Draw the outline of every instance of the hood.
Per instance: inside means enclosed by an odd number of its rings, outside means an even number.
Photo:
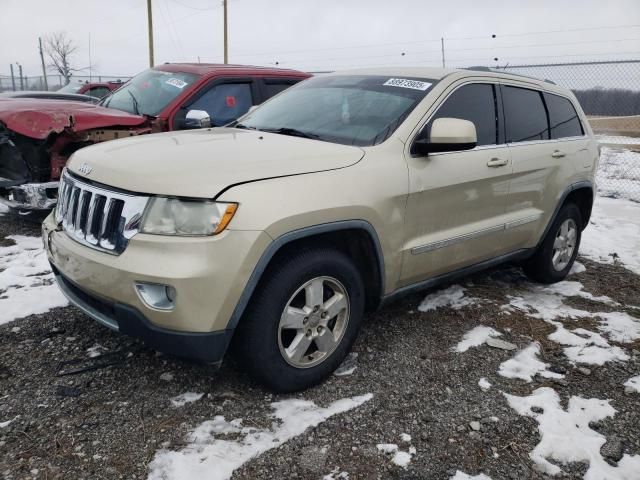
[[[141,125],[147,120],[143,117],[118,110],[82,102],[44,99],[9,98],[0,100],[0,120],[8,129],[31,138],[40,139],[45,139],[52,133],[58,133],[66,129],[79,132],[84,130],[117,126],[123,126],[128,127]]]
[[[343,168],[358,162],[365,154],[360,148],[277,134],[228,128],[213,129],[174,132],[146,135],[96,144],[79,150],[72,156],[67,166],[75,174],[90,180],[133,192],[174,196],[213,198],[225,188],[235,184],[270,178],[294,175]],[[81,166],[83,171],[91,170],[88,175],[81,173]]]

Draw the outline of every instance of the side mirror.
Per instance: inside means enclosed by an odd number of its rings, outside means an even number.
[[[192,129],[207,128],[211,127],[211,119],[207,111],[200,110],[189,110],[186,115],[184,120],[182,123],[182,129]]]
[[[412,148],[412,152],[421,155],[427,155],[430,153],[456,151],[460,151],[473,149],[477,143],[477,135],[475,125],[471,122],[466,120],[454,118],[437,118],[432,124],[430,132],[423,132],[415,141]]]

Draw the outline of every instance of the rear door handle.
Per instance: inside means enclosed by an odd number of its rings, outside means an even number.
[[[561,158],[566,156],[567,155],[563,152],[559,150],[555,150],[552,154],[551,156],[554,158]]]
[[[508,160],[495,157],[491,159],[487,162],[487,166],[490,167],[499,167],[504,166],[508,164]]]

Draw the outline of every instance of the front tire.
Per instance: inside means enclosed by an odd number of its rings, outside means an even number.
[[[559,282],[567,276],[576,258],[581,240],[582,224],[582,217],[579,209],[574,203],[569,203],[563,206],[535,254],[523,264],[523,268],[526,275],[537,282],[548,284]]]
[[[326,248],[319,248],[302,251],[279,259],[267,270],[256,291],[239,326],[237,345],[238,356],[253,377],[276,392],[291,392],[307,388],[320,382],[328,376],[340,365],[356,338],[364,312],[365,295],[363,282],[358,270],[348,256],[337,250]]]

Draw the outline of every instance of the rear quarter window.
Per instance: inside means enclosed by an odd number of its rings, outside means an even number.
[[[584,133],[579,117],[572,103],[567,99],[554,94],[544,93],[545,100],[549,114],[550,131],[552,139],[558,139],[567,137],[582,136]]]
[[[545,140],[549,139],[549,133],[547,115],[541,92],[534,90],[518,87],[502,86],[507,142],[512,143],[537,140]]]

